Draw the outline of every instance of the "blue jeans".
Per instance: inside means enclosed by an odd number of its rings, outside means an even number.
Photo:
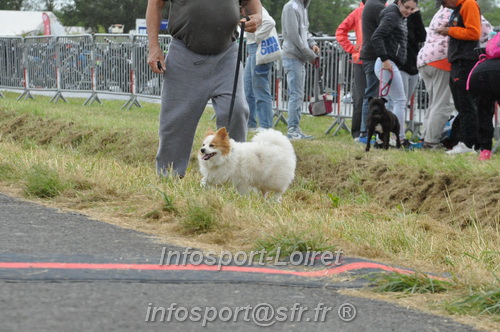
[[[375,64],[375,60],[363,60],[363,68],[365,73],[366,79],[366,86],[362,109],[361,134],[366,135],[367,130],[366,126],[366,122],[368,117],[369,110],[368,97],[377,97],[379,88],[379,80],[375,74],[374,69]]]
[[[272,66],[272,63],[256,65],[256,58],[257,44],[247,44],[247,49],[248,55],[245,68],[244,79],[244,88],[247,102],[249,106],[250,113],[248,123],[248,128],[257,128],[257,116],[260,126],[261,127],[267,129],[272,127],[273,112],[273,108],[272,104],[273,100],[270,88],[270,74]]]
[[[304,97],[305,73],[305,63],[299,60],[283,56],[283,67],[286,75],[288,88],[288,128],[299,127],[299,125]]]

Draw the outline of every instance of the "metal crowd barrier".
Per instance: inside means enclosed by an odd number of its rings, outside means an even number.
[[[57,86],[56,75],[56,46],[55,39],[50,36],[39,36],[35,37],[25,37],[23,43],[19,44],[19,51],[22,55],[21,65],[20,69],[23,73],[24,79],[24,92],[20,95],[18,99],[25,99],[29,98],[34,99],[30,92],[34,90],[55,90]]]
[[[325,91],[333,96],[334,104],[334,110],[329,116],[336,118],[331,126],[324,132],[327,134],[334,128],[338,126],[334,133],[336,134],[340,129],[350,130],[346,124],[345,120],[352,117],[352,104],[349,99],[352,88],[353,80],[353,65],[350,59],[350,55],[344,52],[334,37],[317,37],[315,39],[320,49],[320,61],[324,87]],[[272,80],[275,87],[274,91],[275,95],[275,113],[277,117],[276,124],[280,121],[287,123],[283,114],[287,109],[288,103],[286,83],[286,76],[280,62],[276,62]],[[314,68],[312,63],[306,63],[306,81],[304,89],[305,93],[304,102],[302,106],[302,113],[309,114],[308,109],[309,100],[313,97],[314,83]]]
[[[161,76],[156,74],[151,71],[147,63],[148,51],[148,41],[147,36],[142,35],[138,35],[133,38],[134,50],[135,70],[136,94],[144,96],[151,96],[160,97],[161,93],[162,81]],[[169,45],[171,41],[171,36],[161,35],[159,38],[161,48],[165,56],[167,55]]]
[[[50,100],[56,102],[61,98],[65,100],[62,91],[94,91],[95,81],[94,73],[95,69],[93,40],[91,35],[72,35],[70,36],[62,36],[56,37],[57,55],[55,58],[56,70],[57,94]]]
[[[0,38],[0,86],[9,87],[20,89],[25,88],[25,75],[23,71],[22,61],[23,53],[23,45],[24,39],[21,37],[6,37],[4,38]]]
[[[51,102],[65,101],[64,92],[86,92],[91,94],[83,105],[90,105],[95,101],[100,103],[99,94],[115,94],[126,95],[131,98],[121,107],[129,109],[133,106],[141,107],[137,97],[161,98],[162,77],[151,72],[147,64],[148,44],[147,35],[94,34],[84,35],[21,37],[0,37],[0,88],[17,89],[24,90],[18,99],[34,98],[30,92],[36,90],[55,91]],[[325,90],[334,96],[334,112],[327,116],[332,117],[332,125],[325,131],[325,135],[335,128],[334,135],[341,129],[350,130],[345,121],[352,117],[352,102],[351,95],[353,80],[353,66],[349,56],[340,46],[334,37],[315,37],[321,52],[321,68]],[[280,61],[275,62],[270,82],[272,89],[276,119],[275,125],[281,121],[286,123],[285,113],[288,105],[286,78]],[[407,128],[415,136],[420,135],[420,129],[428,103],[428,97],[421,79],[406,115]],[[314,71],[312,64],[307,62],[305,92],[302,113],[308,114],[307,105],[313,94]],[[169,35],[160,35],[160,44],[166,56],[171,39]],[[500,136],[500,131],[496,130],[495,138]],[[495,116],[495,127],[498,122]]]
[[[122,94],[133,95],[134,91],[133,83],[134,63],[132,58],[133,48],[132,36],[128,35],[105,34],[96,34],[93,41],[94,49],[94,63],[96,82],[94,94],[99,93]],[[140,106],[137,101],[137,106]]]

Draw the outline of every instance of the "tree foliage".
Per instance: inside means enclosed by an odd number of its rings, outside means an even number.
[[[495,0],[477,0],[478,3],[481,9],[481,12],[486,19],[494,26],[500,26],[500,8],[496,5]],[[425,26],[429,25],[431,20],[434,15],[438,10],[435,0],[421,0],[418,2],[418,6],[421,11],[422,18]]]
[[[74,0],[74,4],[70,4],[63,7],[60,13],[59,17],[64,25],[70,25],[82,26],[93,29],[95,31],[99,31],[102,27],[106,28],[113,24],[125,24],[125,32],[135,28],[135,20],[138,18],[144,18],[146,12],[147,0],[96,0],[92,1],[84,0]]]
[[[44,11],[54,11],[56,8],[56,4],[57,0],[2,0],[0,3],[0,10],[23,10]]]
[[[44,8],[45,10],[50,11],[55,11],[56,7],[56,0],[43,0]]]
[[[310,32],[321,32],[324,34],[334,35],[338,26],[344,19],[357,5],[361,1],[355,0],[311,0],[308,10],[308,15],[310,23]],[[283,6],[290,0],[261,0],[263,5],[275,20],[277,29],[280,33],[281,29],[281,15]]]
[[[148,0],[70,0],[59,10],[55,9],[57,0],[0,0],[0,10],[53,10],[65,26],[80,26],[91,28],[95,31],[103,31],[112,24],[125,24],[125,32],[135,28],[135,19],[144,18]],[[338,26],[353,9],[357,7],[361,0],[311,0],[308,10],[311,32],[322,32],[323,34],[334,35]],[[483,14],[493,26],[500,26],[500,10],[494,0],[477,0],[480,5]],[[281,32],[281,18],[282,8],[290,0],[260,0],[276,22],[277,31]],[[421,11],[424,24],[428,25],[437,10],[435,0],[419,0],[418,5]]]
[[[488,12],[484,12],[483,15],[494,27],[500,28],[500,8],[497,8],[493,10]]]
[[[23,4],[25,0],[3,0],[1,1],[0,2],[0,10],[20,10],[23,8]]]

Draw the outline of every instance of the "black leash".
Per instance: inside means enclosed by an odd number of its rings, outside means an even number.
[[[239,41],[239,46],[236,64],[235,79],[234,78],[233,88],[230,106],[228,118],[227,123],[227,129],[229,132],[229,127],[230,125],[233,112],[238,82],[240,67],[240,62],[242,58],[243,48],[243,42],[245,27],[245,21],[241,22]],[[249,20],[249,17],[246,17],[247,21]]]

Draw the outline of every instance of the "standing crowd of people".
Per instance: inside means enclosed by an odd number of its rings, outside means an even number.
[[[355,103],[353,113],[353,135],[356,141],[366,143],[366,121],[369,114],[368,102],[370,98],[387,94],[390,100],[388,107],[395,113],[401,125],[400,136],[404,146],[409,148],[410,144],[405,135],[405,113],[421,76],[429,96],[429,105],[425,113],[422,133],[423,147],[429,149],[438,149],[443,147],[442,140],[443,129],[455,110],[458,114],[453,122],[452,135],[448,142],[448,154],[475,153],[480,150],[479,160],[489,160],[491,156],[493,133],[493,116],[496,103],[500,98],[494,82],[500,79],[497,59],[489,59],[475,68],[480,52],[480,46],[484,46],[493,28],[481,14],[476,0],[436,0],[438,8],[426,32],[418,6],[418,0],[397,0],[388,6],[386,0],[368,0],[362,11],[362,19],[354,24],[346,25],[360,8],[355,9],[338,28],[336,36],[345,40],[348,32],[352,30],[356,31],[356,45],[362,45],[360,56],[365,74],[365,87],[362,107]],[[345,51],[354,55],[353,47],[345,42],[341,44]],[[357,125],[359,114],[361,114],[361,124]],[[354,84],[362,80],[355,76]],[[467,88],[467,81],[471,82],[471,88]],[[359,92],[353,98],[359,100]],[[362,34],[358,33],[360,23]]]
[[[439,8],[426,31],[418,6],[418,0],[397,0],[389,5],[386,0],[362,0],[359,6],[348,15],[335,32],[338,43],[352,56],[353,70],[352,98],[353,102],[352,135],[355,140],[366,143],[366,124],[369,113],[368,99],[385,94],[389,100],[388,107],[397,117],[401,125],[400,138],[406,148],[410,144],[405,135],[405,114],[421,76],[429,96],[429,105],[425,114],[422,135],[424,148],[437,149],[442,147],[441,138],[443,128],[455,109],[458,113],[453,125],[449,154],[468,153],[480,150],[480,160],[491,159],[494,104],[500,99],[498,85],[493,83],[500,81],[500,65],[498,59],[488,60],[477,66],[480,43],[484,43],[493,28],[482,16],[476,0],[436,0]],[[228,127],[231,137],[238,141],[245,141],[248,131],[260,131],[272,128],[273,114],[273,99],[269,82],[274,60],[262,61],[260,52],[270,49],[261,46],[276,32],[275,21],[258,0],[224,0],[209,3],[202,0],[149,0],[146,15],[149,44],[148,64],[153,72],[163,75],[163,85],[157,158],[157,170],[160,175],[167,176],[173,174],[182,178],[186,171],[197,125],[208,101],[212,102],[217,117],[217,127]],[[281,16],[282,44],[276,48],[281,54],[282,65],[286,76],[288,101],[287,138],[292,139],[313,139],[300,128],[306,74],[305,63],[316,63],[321,51],[309,32],[308,6],[312,0],[290,0],[283,8]],[[166,2],[169,2],[169,32],[173,38],[166,58],[160,48],[158,38],[161,16]],[[234,78],[234,69],[239,61],[238,56],[237,33],[240,23],[245,23],[247,58],[245,67],[239,77]],[[230,104],[234,105],[234,118],[229,114]],[[355,31],[355,41],[350,40],[349,31]],[[186,94],[194,85],[197,93]],[[233,81],[238,83],[235,91]]]

